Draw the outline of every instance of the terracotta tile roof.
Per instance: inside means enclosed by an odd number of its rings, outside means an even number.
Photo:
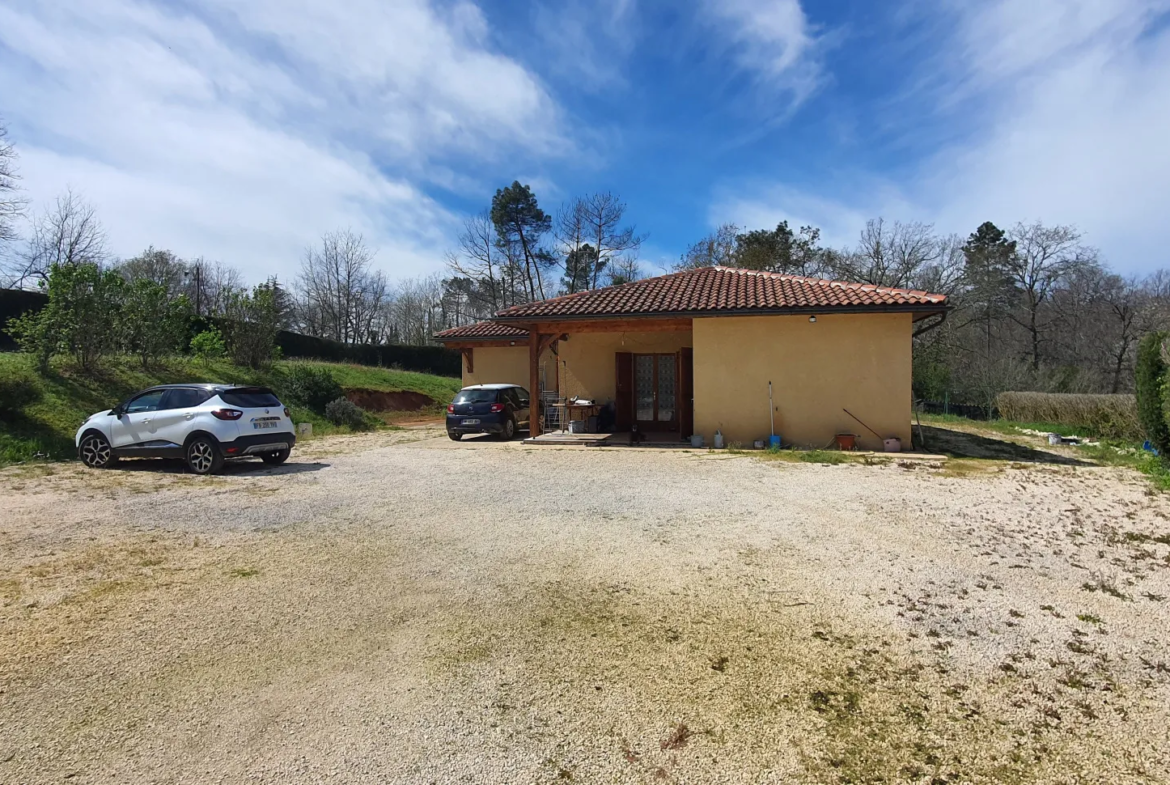
[[[527,341],[529,331],[508,325],[487,321],[479,323],[452,328],[437,333],[434,337],[441,341],[450,341],[458,339],[469,340],[513,340],[517,339]]]
[[[709,267],[679,272],[608,288],[589,291],[515,306],[499,312],[496,318],[507,320],[538,318],[575,318],[617,316],[650,316],[664,314],[686,314],[785,311],[882,310],[920,311],[947,308],[947,296],[919,291],[722,267]]]

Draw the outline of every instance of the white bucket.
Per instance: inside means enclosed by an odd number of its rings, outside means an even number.
[[[901,451],[901,442],[899,438],[895,437],[884,439],[884,451],[892,453]]]
[[[700,434],[693,434],[690,438],[690,443],[693,448],[699,448],[703,447],[704,437]]]

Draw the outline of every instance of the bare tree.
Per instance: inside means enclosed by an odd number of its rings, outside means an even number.
[[[565,293],[573,293],[591,288],[595,269],[598,261],[596,251],[583,253],[582,249],[589,245],[589,221],[587,213],[588,208],[584,199],[577,197],[562,205],[554,221],[554,233],[557,240],[559,254],[562,258],[565,272],[562,284]]]
[[[156,249],[152,245],[137,256],[123,261],[117,269],[128,282],[139,280],[148,280],[164,287],[168,297],[172,299],[183,293],[185,288],[185,278],[188,271],[188,265],[170,250]]]
[[[371,270],[373,254],[360,235],[344,230],[323,235],[320,248],[307,249],[296,285],[298,295],[297,324],[306,332],[346,343],[367,342],[387,298],[387,283],[381,272]]]
[[[6,127],[0,123],[0,243],[11,242],[17,238],[16,223],[23,214],[28,201],[18,196],[20,179],[16,167],[17,154],[14,147],[8,140]]]
[[[33,222],[26,250],[13,271],[13,284],[19,287],[46,278],[52,265],[75,265],[85,263],[105,264],[109,257],[106,250],[106,236],[93,207],[70,189],[60,197]]]
[[[644,278],[645,273],[636,258],[628,256],[622,256],[611,263],[607,269],[608,285],[614,286],[632,282]]]
[[[431,342],[433,334],[446,326],[443,322],[443,284],[438,274],[414,279],[400,281],[395,290],[391,312],[393,327],[392,333],[398,342],[413,345],[424,345]]]
[[[243,279],[238,270],[221,262],[208,262],[200,256],[188,264],[184,272],[183,291],[190,301],[197,315],[221,316],[226,312],[231,294],[243,288]]]
[[[1022,295],[1022,314],[1013,313],[1011,317],[1027,331],[1030,343],[1030,360],[1033,371],[1039,370],[1041,362],[1041,348],[1046,339],[1042,310],[1054,288],[1074,263],[1096,260],[1096,250],[1082,246],[1080,233],[1070,226],[1058,226],[1048,227],[1038,222],[1031,224],[1018,223],[1007,235],[1016,245],[1016,252],[1009,261],[1008,271],[1016,287]]]
[[[447,254],[447,266],[457,276],[475,281],[474,294],[483,300],[482,305],[494,312],[515,303],[505,282],[505,266],[507,262],[494,224],[488,210],[467,218],[459,238],[459,249]]]
[[[627,206],[619,197],[609,192],[599,192],[580,199],[580,209],[588,242],[595,249],[596,259],[591,278],[591,288],[598,288],[602,270],[616,259],[629,256],[635,256],[645,238],[636,234],[635,226],[621,226]]]
[[[679,270],[715,266],[733,266],[736,257],[737,239],[740,232],[739,227],[733,224],[723,224],[712,233],[692,245],[685,251],[675,269]]]
[[[831,254],[829,264],[835,277],[847,280],[900,288],[913,286],[915,282],[926,277],[931,268],[939,262],[941,255],[941,243],[934,234],[932,225],[920,223],[887,222],[882,218],[868,220],[855,250]]]

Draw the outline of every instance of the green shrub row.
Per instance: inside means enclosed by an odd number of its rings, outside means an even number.
[[[457,377],[461,376],[461,357],[459,353],[440,346],[420,346],[360,344],[348,344],[280,329],[276,335],[275,342],[282,358],[298,358],[357,364],[375,367],[396,367],[405,370],[444,376]],[[0,351],[15,350],[18,346],[14,338],[4,329],[8,322],[27,313],[37,313],[47,306],[49,299],[45,292],[18,290],[0,289]],[[192,316],[187,323],[185,335],[176,337],[177,345],[186,348],[200,334],[217,328],[224,337],[231,334],[231,326],[226,319],[216,317]],[[205,356],[216,356],[213,351]]]
[[[996,397],[996,405],[1001,418],[1017,422],[1063,425],[1082,430],[1084,434],[1105,438],[1139,441],[1143,439],[1145,431],[1138,413],[1135,395],[1077,394],[1030,392],[1005,392]]]
[[[1170,428],[1167,424],[1168,379],[1167,366],[1164,357],[1164,345],[1170,334],[1163,332],[1153,332],[1146,335],[1138,345],[1135,369],[1135,387],[1139,417],[1144,429],[1145,436],[1164,458],[1170,455]]]

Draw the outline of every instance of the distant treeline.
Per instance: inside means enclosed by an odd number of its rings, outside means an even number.
[[[461,372],[460,354],[439,346],[410,346],[391,344],[348,344],[280,329],[276,335],[276,344],[283,357],[313,359],[386,367],[395,366],[407,370],[446,376],[459,376]],[[40,291],[0,289],[0,325],[6,325],[9,320],[29,312],[38,312],[48,304],[48,296]],[[194,336],[207,329],[221,326],[222,319],[217,317],[194,316],[189,319],[187,328],[188,336],[179,343],[186,347]],[[5,331],[0,331],[0,351],[14,351],[20,349],[14,338]]]

